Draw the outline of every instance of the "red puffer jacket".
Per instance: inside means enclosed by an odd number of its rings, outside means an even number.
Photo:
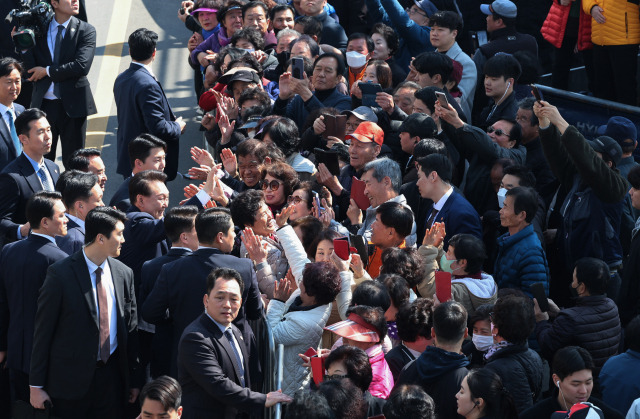
[[[561,5],[558,1],[554,1],[551,7],[547,17],[541,29],[542,36],[555,47],[560,48],[564,39],[565,31],[570,12],[571,5],[565,6]],[[591,35],[591,16],[585,14],[580,6],[580,15],[577,46],[579,50],[584,50],[592,48]]]

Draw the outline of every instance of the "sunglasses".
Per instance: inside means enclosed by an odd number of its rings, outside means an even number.
[[[270,182],[263,180],[261,183],[261,189],[264,190],[270,189],[272,191],[276,191],[279,189],[281,182],[277,181],[278,180],[273,180]]]
[[[303,201],[302,197],[290,195],[287,200],[288,205],[289,204],[293,204],[292,203],[296,205]]]
[[[487,129],[487,133],[491,133],[496,132],[494,133],[498,136],[505,136],[510,137],[510,135],[505,132],[501,129],[496,129],[492,126],[489,126]]]

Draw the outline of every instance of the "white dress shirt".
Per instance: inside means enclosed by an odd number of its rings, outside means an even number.
[[[109,264],[107,259],[99,266],[92,262],[87,256],[84,249],[82,251],[90,274],[92,289],[95,301],[98,318],[99,316],[98,299],[96,287],[96,274],[95,272],[98,267],[102,268],[101,281],[106,290],[108,310],[110,326],[110,355],[114,352],[117,347],[117,311],[115,291]],[[100,360],[100,350],[99,345],[96,349],[96,361]]]

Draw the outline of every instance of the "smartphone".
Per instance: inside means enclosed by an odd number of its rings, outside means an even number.
[[[183,173],[179,172],[180,175],[185,179],[192,180],[193,178],[192,176],[187,173]]]
[[[448,101],[445,93],[436,91],[435,93],[437,97],[437,99],[441,106],[447,109],[448,109]]]
[[[317,351],[313,348],[311,347],[303,354],[308,357],[312,357],[317,355]]]
[[[312,372],[314,383],[318,386],[323,381],[325,372],[324,364],[325,358],[316,356],[310,358]]]
[[[436,296],[441,303],[448,301],[452,298],[451,289],[451,273],[443,271],[436,271],[435,276]]]
[[[541,102],[543,99],[541,94],[537,86],[533,84],[530,84],[531,90],[537,102],[541,104]]]
[[[362,93],[362,106],[374,107],[378,107],[376,101],[377,93],[378,93],[383,91],[381,85],[376,83],[369,83],[359,82],[358,86]]]
[[[326,209],[325,208],[321,206],[321,201],[318,192],[314,191],[313,192],[314,197],[318,210],[318,211],[322,212]]]
[[[303,76],[304,70],[304,62],[303,58],[298,57],[294,57],[291,61],[292,72],[292,76],[297,79],[302,79],[305,77]]]
[[[541,311],[546,313],[549,309],[549,304],[545,292],[544,288],[544,284],[540,282],[531,285],[530,288],[531,293],[537,301]]]
[[[342,237],[333,240],[335,254],[343,260],[348,260],[350,253],[350,247],[349,242],[347,237]]]

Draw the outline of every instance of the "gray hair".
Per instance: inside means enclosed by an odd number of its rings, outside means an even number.
[[[301,34],[298,32],[294,30],[289,28],[285,28],[285,29],[280,30],[276,36],[277,40],[279,41],[282,37],[289,36],[295,36],[295,39],[300,38]]]
[[[401,170],[399,164],[395,161],[385,157],[383,158],[376,159],[366,164],[363,169],[363,173],[373,169],[372,175],[379,183],[386,177],[390,178],[392,187],[395,193],[399,193],[402,182]]]

